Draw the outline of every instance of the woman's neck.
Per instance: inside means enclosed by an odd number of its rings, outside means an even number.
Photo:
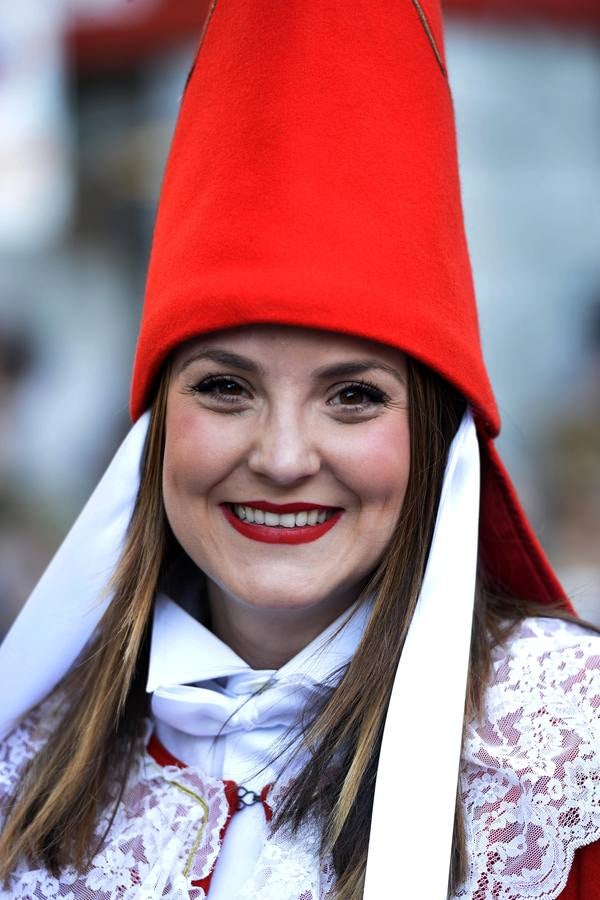
[[[255,670],[279,669],[312,641],[354,602],[357,597],[345,595],[326,599],[306,608],[266,608],[249,604],[227,594],[214,583],[208,582],[208,590],[211,630]]]

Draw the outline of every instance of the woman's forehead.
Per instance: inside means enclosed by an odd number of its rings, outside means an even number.
[[[376,361],[404,372],[405,364],[405,354],[397,348],[348,334],[293,326],[257,323],[200,335],[185,342],[176,349],[174,359],[176,368],[186,365],[191,359],[203,357],[205,350],[208,359],[218,350],[245,357],[262,359],[287,358],[291,362],[301,358],[314,363],[320,360],[325,364],[329,361],[350,358],[354,361]]]

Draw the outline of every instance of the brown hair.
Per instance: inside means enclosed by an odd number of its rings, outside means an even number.
[[[121,789],[113,808],[113,819],[137,753],[148,709],[145,688],[148,665],[148,634],[154,595],[172,560],[182,552],[170,531],[162,502],[162,465],[167,391],[170,377],[166,367],[153,406],[143,465],[142,480],[123,553],[111,585],[114,597],[88,648],[61,685],[62,713],[44,747],[32,761],[15,792],[0,840],[0,880],[7,879],[21,857],[26,857],[46,866],[55,876],[66,863],[84,869],[99,848],[92,840],[100,812],[109,802],[108,786],[117,783]],[[276,818],[276,825],[294,830],[309,816],[317,815],[323,824],[323,851],[332,851],[338,877],[338,900],[359,900],[362,894],[375,780],[384,721],[396,668],[419,594],[433,530],[448,449],[464,410],[464,400],[445,381],[417,361],[408,360],[408,374],[411,457],[409,480],[402,510],[392,538],[365,591],[374,594],[374,607],[362,641],[341,681],[304,730],[304,745],[310,748],[310,759],[290,788]],[[540,611],[528,603],[491,596],[480,577],[473,626],[470,668],[465,715],[468,720],[477,714],[489,676],[491,645],[507,637],[512,623]],[[460,803],[456,807],[451,886],[458,884],[464,870],[466,850]]]

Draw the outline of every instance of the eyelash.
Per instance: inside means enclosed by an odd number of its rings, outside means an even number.
[[[349,382],[342,385],[337,389],[335,396],[346,390],[353,389],[358,391],[365,395],[368,400],[367,404],[363,403],[355,405],[350,405],[346,408],[361,411],[371,404],[380,405],[386,405],[390,399],[387,394],[374,384],[366,381],[357,381],[355,382]],[[338,407],[342,404],[334,404]]]
[[[335,394],[326,402],[350,415],[363,412],[372,405],[387,405],[390,399],[388,395],[374,384],[367,381],[355,381],[345,383],[339,386]],[[235,377],[219,376],[208,376],[200,382],[186,385],[186,390],[191,393],[211,398],[219,402],[235,405],[245,398],[239,395],[227,395],[218,390],[226,384],[232,384],[244,391],[248,391]],[[353,389],[363,394],[367,399],[367,403],[345,405],[340,403],[334,404],[330,401],[344,391]]]
[[[200,382],[194,384],[190,384],[186,387],[189,392],[205,396],[210,396],[222,402],[233,403],[239,402],[239,395],[225,395],[217,390],[218,386],[222,386],[225,384],[233,384],[243,390],[247,390],[234,377],[220,376],[209,376]]]

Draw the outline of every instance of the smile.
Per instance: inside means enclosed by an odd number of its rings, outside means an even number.
[[[231,503],[222,504],[221,508],[230,524],[240,533],[249,538],[263,542],[291,544],[307,543],[318,539],[334,527],[341,517],[343,510],[335,507],[327,507],[316,504],[304,504],[298,503],[278,505],[262,501],[253,501],[245,504]]]

